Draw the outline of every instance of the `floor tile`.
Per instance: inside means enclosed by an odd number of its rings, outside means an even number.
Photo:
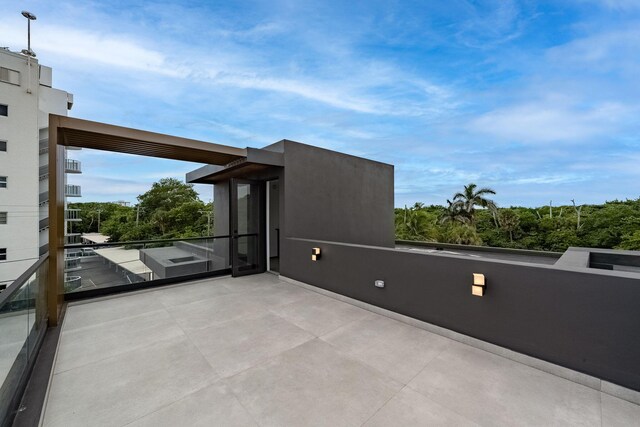
[[[53,376],[44,419],[44,426],[121,426],[169,404],[207,385],[216,379],[209,365],[196,348],[185,336],[126,353],[95,363],[60,373]]]
[[[261,361],[301,344],[314,338],[314,336],[281,318],[272,314],[267,314],[256,318],[248,318],[231,321],[189,333],[192,342],[197,346],[219,376],[226,377],[253,366]]]
[[[216,383],[193,393],[176,402],[162,408],[127,425],[127,427],[168,427],[183,426],[198,427],[221,426],[232,427],[257,426],[249,414],[230,391],[222,384]]]
[[[186,331],[201,329],[225,322],[246,317],[258,317],[267,313],[267,307],[260,301],[253,298],[248,298],[244,293],[233,293],[226,295],[222,295],[216,298],[199,301],[187,304],[183,304],[166,308],[179,325]]]
[[[67,331],[104,322],[110,321],[158,310],[164,309],[164,306],[158,301],[154,292],[143,292],[136,294],[123,294],[116,297],[93,301],[85,303],[73,304],[69,306],[64,319],[64,329]]]
[[[460,415],[432,401],[407,387],[405,388],[380,409],[377,413],[363,425],[367,427],[379,427],[398,426],[409,427],[413,426],[417,427],[426,426],[452,426],[450,427],[478,426],[478,424],[472,422]]]
[[[159,310],[107,322],[102,322],[97,325],[62,331],[55,368],[56,373],[99,361],[125,352],[151,345],[163,340],[184,336],[183,331],[165,310]]]
[[[423,371],[410,382],[409,386],[434,401],[480,424],[493,425],[600,425],[599,392],[589,388],[481,350],[453,342],[447,349],[427,365]]]
[[[602,426],[605,427],[630,427],[628,426],[640,427],[640,406],[630,402],[603,393],[601,394],[602,412]]]
[[[153,425],[323,425],[338,426],[413,425],[519,425],[638,425],[638,406],[516,362],[448,339],[280,280],[274,275],[265,274],[238,278],[221,278],[68,306],[43,425]]]
[[[232,278],[224,280],[223,284],[231,291],[236,292],[244,292],[261,289],[280,284],[281,282],[278,276],[271,274],[261,274],[259,275],[254,275]]]
[[[416,328],[380,315],[373,315],[358,321],[350,323],[320,338],[402,383],[406,384],[425,367],[427,363],[433,359],[447,347],[450,340],[441,336]]]
[[[272,308],[292,303],[317,294],[297,286],[285,283],[278,283],[269,285],[256,287],[252,289],[246,289],[243,291],[246,296],[251,298],[258,302],[264,304],[266,308]]]
[[[396,393],[401,389],[401,385],[367,366],[343,355],[329,345],[316,339],[285,352],[265,363],[250,369],[226,380],[236,396],[257,422],[263,426],[360,426]]]
[[[166,307],[170,307],[182,304],[194,302],[212,298],[232,293],[224,284],[227,279],[222,278],[175,286],[159,290],[154,293],[158,300]]]
[[[313,293],[295,302],[277,307],[271,307],[270,311],[282,317],[317,336],[321,336],[349,323],[373,315],[373,314],[367,311],[349,304],[321,295]]]
[[[603,380],[601,382],[601,391],[611,396],[615,396],[627,401],[640,405],[640,390],[637,391]]]

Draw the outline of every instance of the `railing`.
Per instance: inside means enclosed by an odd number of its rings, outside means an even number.
[[[80,288],[81,284],[81,276],[67,276],[65,277],[64,288],[65,290],[71,292],[76,290]]]
[[[47,203],[49,199],[49,195],[48,191],[44,191],[39,194],[39,204],[41,205]]]
[[[66,209],[65,212],[65,220],[70,221],[81,221],[80,212],[82,211],[79,209]]]
[[[39,142],[39,153],[42,154],[47,153],[48,151],[48,138],[46,139],[41,139]]]
[[[77,244],[81,243],[81,239],[82,239],[81,233],[68,233],[70,234],[65,234],[65,245],[70,245]]]
[[[66,186],[65,184],[65,196],[68,197],[81,197],[81,186],[77,185],[71,185],[67,184]]]
[[[81,269],[81,259],[78,257],[68,257],[70,258],[65,258],[65,272],[75,271]]]
[[[6,289],[0,293],[0,425],[10,425],[18,409],[19,402],[25,388],[30,371],[39,349],[46,330],[47,318],[46,287],[48,276],[48,254],[41,258]]]
[[[48,172],[49,174],[48,165],[44,165],[39,167],[39,180],[43,180],[48,178]]]
[[[41,231],[49,227],[49,219],[47,216],[46,218],[40,219],[39,222],[39,230]]]
[[[81,173],[81,162],[76,160],[69,159],[65,159],[65,172],[68,173]]]
[[[65,162],[65,173],[69,173],[76,174],[82,173],[81,166],[81,162],[76,160],[66,159]],[[48,178],[49,173],[49,169],[48,165],[44,165],[39,167],[39,180],[43,180]]]
[[[116,288],[125,290],[134,287],[148,286],[229,272],[231,267],[229,236],[212,236],[210,237],[182,238],[123,242],[65,245],[65,262],[69,264],[67,271],[75,271],[73,286],[65,286],[65,292],[69,299],[77,298],[79,294],[91,296],[112,291]]]

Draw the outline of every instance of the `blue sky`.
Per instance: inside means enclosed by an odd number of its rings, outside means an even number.
[[[72,116],[242,147],[260,147],[285,138],[395,164],[396,206],[420,202],[442,204],[469,181],[496,189],[498,205],[534,205],[595,202],[640,197],[640,0],[487,1],[320,1],[286,0],[254,1],[20,1],[9,0],[0,4],[0,44],[18,50],[24,47],[26,25],[19,11],[27,9],[39,16],[33,26],[32,45],[42,63],[54,67],[54,85],[76,95]],[[194,165],[142,158],[114,158],[109,154],[84,151],[75,156],[83,160],[86,173],[74,180],[83,185],[84,200],[133,200],[155,180],[164,176],[182,177]],[[206,202],[212,192],[200,188]]]

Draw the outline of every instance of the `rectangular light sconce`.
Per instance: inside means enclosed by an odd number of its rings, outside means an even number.
[[[472,295],[481,297],[484,296],[485,291],[486,289],[486,285],[485,278],[484,274],[477,273],[473,273]]]
[[[317,248],[312,248],[312,255],[311,257],[312,261],[317,261],[319,258],[320,260],[321,252],[320,248],[316,247]]]
[[[474,273],[473,274],[473,285],[476,286],[485,286],[485,278],[484,274]]]
[[[485,288],[484,286],[472,286],[472,295],[481,297],[484,296]]]

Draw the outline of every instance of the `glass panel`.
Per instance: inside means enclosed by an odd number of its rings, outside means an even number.
[[[258,246],[257,242],[259,237],[255,235],[250,235],[248,236],[241,236],[237,238],[237,266],[234,267],[240,272],[255,270],[259,267]]]
[[[259,219],[260,209],[259,196],[258,192],[260,189],[257,184],[249,183],[239,183],[237,186],[237,226],[236,230],[239,235],[254,233],[258,233],[259,229]]]
[[[264,235],[259,231],[262,225],[263,183],[250,181],[238,181],[234,180],[232,186],[232,201],[233,241],[233,275],[236,276],[260,272],[263,264],[263,250],[262,246]]]
[[[47,326],[47,303],[46,299],[47,291],[48,269],[48,262],[45,262],[37,271],[35,277],[32,277],[29,283],[29,314],[30,332],[28,344],[28,352],[29,358],[35,357],[36,345],[40,334]]]
[[[28,362],[37,356],[38,342],[42,337],[46,326],[47,313],[46,298],[46,282],[48,263],[46,257],[36,270],[30,269],[33,273],[21,283],[15,282],[2,292],[0,296],[5,298],[4,302],[0,303],[0,420],[6,419],[21,391],[21,384],[24,384]]]
[[[75,247],[70,246],[65,249],[65,293],[69,293],[99,288],[105,288],[123,285],[133,285],[154,280],[186,276],[194,274],[213,272],[231,268],[229,256],[229,238],[222,238],[171,240],[159,240],[140,242],[105,244],[91,246],[83,245]]]
[[[28,305],[28,292],[29,282],[25,282],[0,308],[0,381],[5,382],[11,371],[11,377],[20,376],[26,364],[26,344],[30,328],[29,312]]]

